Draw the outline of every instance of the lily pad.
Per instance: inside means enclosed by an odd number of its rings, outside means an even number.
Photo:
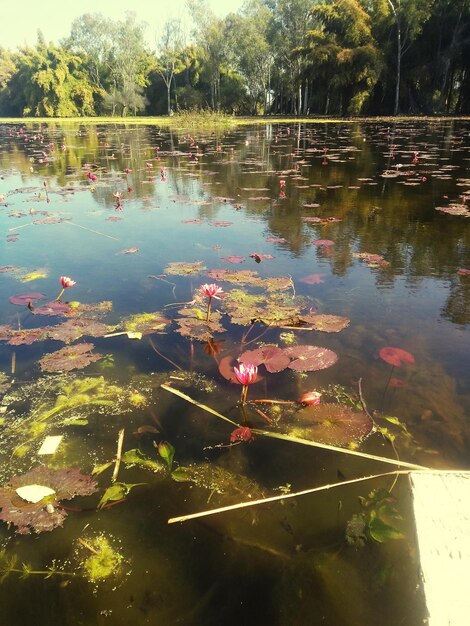
[[[289,431],[290,434],[331,445],[344,446],[354,442],[360,442],[371,432],[373,425],[372,420],[363,412],[355,412],[348,406],[331,403],[323,403],[315,406],[309,405],[299,410],[295,415],[295,427]]]
[[[96,484],[90,476],[81,473],[78,468],[58,469],[51,469],[44,466],[39,466],[24,474],[12,477],[9,482],[0,489],[0,519],[17,526],[17,533],[26,534],[32,531],[40,532],[52,530],[58,526],[62,526],[64,520],[67,515],[67,511],[54,505],[62,500],[68,500],[78,495],[83,496],[93,494],[97,489]],[[31,491],[31,487],[44,487],[48,492],[43,491],[42,495],[37,489],[32,489],[37,495],[29,502],[19,495],[26,488],[27,494]],[[41,494],[40,500],[36,498]]]
[[[172,322],[162,314],[158,312],[153,312],[151,313],[141,313],[133,315],[126,319],[121,324],[128,333],[140,333],[143,335],[147,335],[164,331],[167,326]]]
[[[246,351],[237,359],[244,364],[250,364],[258,366],[263,364],[268,372],[275,373],[285,370],[289,365],[291,360],[285,349],[280,348],[272,345],[270,346],[264,346],[256,350]]]
[[[413,355],[404,349],[393,347],[388,346],[383,348],[379,351],[379,355],[382,360],[391,365],[397,367],[401,366],[403,364],[415,364],[415,359]]]
[[[70,311],[70,304],[57,301],[52,301],[41,306],[32,308],[32,313],[36,315],[40,315],[59,316],[64,315]]]
[[[67,343],[70,343],[78,339],[83,336],[98,337],[102,337],[110,331],[109,327],[102,323],[94,320],[83,318],[76,319],[72,318],[63,323],[56,326],[50,329],[48,334],[49,338]]]
[[[300,345],[291,347],[285,349],[286,353],[293,359],[288,367],[296,371],[316,371],[328,368],[335,364],[338,358],[336,353],[328,349],[317,346],[309,345]]]
[[[67,346],[55,352],[47,354],[39,360],[39,364],[42,370],[47,372],[70,371],[76,369],[82,369],[90,364],[104,358],[101,354],[92,352],[94,345],[90,343],[82,343],[77,345]]]
[[[349,326],[350,321],[348,318],[340,316],[328,314],[315,314],[311,315],[303,316],[301,320],[311,325],[315,330],[324,332],[333,333],[339,332]]]
[[[189,275],[196,274],[206,269],[202,261],[197,261],[195,262],[172,262],[165,268],[164,273],[174,275],[179,275],[184,276]]]
[[[12,330],[8,342],[9,345],[30,345],[38,341],[45,340],[48,336],[50,328],[46,327],[35,329],[28,329],[13,331]]]
[[[9,302],[16,305],[28,305],[29,303],[39,299],[43,299],[47,297],[46,295],[38,292],[30,292],[32,293],[18,294],[14,295],[9,298]]]

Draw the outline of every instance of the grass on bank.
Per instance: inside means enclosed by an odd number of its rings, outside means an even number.
[[[171,116],[147,116],[125,117],[112,116],[88,117],[69,117],[65,118],[53,117],[36,117],[0,118],[0,124],[21,124],[26,125],[56,123],[71,124],[87,124],[154,125],[180,129],[217,128],[224,128],[247,125],[274,123],[292,124],[307,123],[328,123],[387,122],[391,124],[404,121],[423,122],[435,122],[459,120],[470,120],[469,116],[454,117],[450,116],[400,116],[350,117],[340,118],[320,116],[248,116],[238,117],[222,113],[203,110],[205,111],[182,111]]]

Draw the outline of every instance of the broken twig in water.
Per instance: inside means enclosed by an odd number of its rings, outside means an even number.
[[[89,228],[82,226],[73,222],[63,222],[82,229],[95,234],[108,238],[118,241],[119,241],[119,239],[115,237],[109,235]]]
[[[376,461],[400,467],[403,467],[415,470],[430,470],[427,467],[420,465],[371,454],[334,446],[317,442],[318,441],[304,439],[281,433],[252,428],[251,431],[253,434],[310,446],[319,448],[339,453]],[[201,408],[206,411],[234,425],[238,428],[242,426],[233,421],[207,406],[196,401],[185,394],[162,383],[161,388],[174,394]]]
[[[351,484],[357,483],[388,476],[394,476],[414,474],[469,474],[464,470],[437,470],[425,468],[420,470],[396,470],[379,474],[370,475],[335,483],[325,485],[297,492],[284,494],[256,500],[248,501],[215,509],[203,511],[196,513],[168,519],[168,524],[187,521],[211,515],[258,505],[268,503],[280,501],[287,499],[301,496],[332,489]]]
[[[389,472],[364,476],[358,478],[304,490],[297,492],[279,495],[261,499],[243,502],[215,509],[203,511],[196,513],[168,519],[168,524],[187,521],[201,517],[249,507],[267,503],[277,502],[283,500],[339,487],[351,484],[392,475],[409,474],[412,470],[397,470]]]
[[[114,483],[117,479],[119,471],[121,460],[122,454],[122,450],[125,430],[124,428],[119,431],[116,458],[115,465],[113,473],[111,480]]]

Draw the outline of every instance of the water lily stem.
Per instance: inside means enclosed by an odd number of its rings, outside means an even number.
[[[208,303],[206,319],[206,323],[208,323],[210,319],[211,305],[212,298],[210,297],[209,296]]]
[[[56,301],[59,301],[63,294],[65,290],[64,287],[59,294],[56,299]]]

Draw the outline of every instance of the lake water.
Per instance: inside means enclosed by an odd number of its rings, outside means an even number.
[[[1,320],[0,511],[0,619],[7,625],[244,624],[353,626],[368,624],[417,626],[425,617],[408,479],[392,475],[168,525],[170,518],[387,472],[398,468],[374,459],[309,445],[309,441],[432,468],[469,469],[470,433],[470,211],[470,122],[409,120],[395,125],[381,122],[255,125],[205,131],[134,125],[42,124],[0,126]],[[240,404],[241,385],[229,380],[238,359],[260,365],[246,403]],[[34,503],[20,496],[15,489],[32,485],[53,489]],[[207,324],[207,298],[199,287],[214,283],[224,291],[213,299]],[[39,454],[42,443],[50,436],[63,436],[54,454]],[[321,392],[321,405],[305,407],[298,402],[304,392]],[[112,482],[119,433],[124,428],[122,458],[116,482]],[[58,300],[61,275],[76,281]]]

